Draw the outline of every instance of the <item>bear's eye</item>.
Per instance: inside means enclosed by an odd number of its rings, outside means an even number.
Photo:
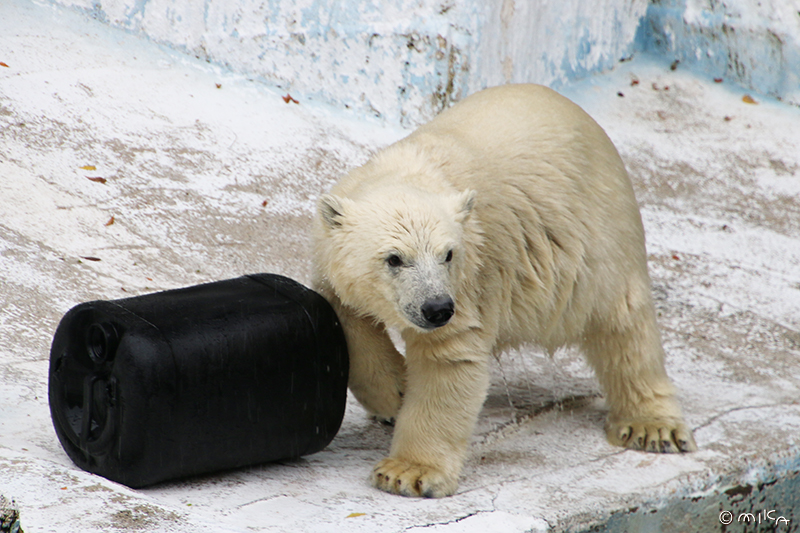
[[[451,262],[453,258],[453,251],[451,250],[450,249],[447,253],[445,260],[445,262]]]
[[[388,266],[395,268],[403,266],[403,261],[398,255],[394,254],[391,255],[390,255],[386,258],[386,262]]]

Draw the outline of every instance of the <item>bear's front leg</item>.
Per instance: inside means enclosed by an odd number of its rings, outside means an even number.
[[[407,341],[407,384],[406,395],[395,427],[390,456],[377,464],[371,478],[374,486],[384,491],[405,496],[442,497],[452,495],[458,487],[458,481],[473,429],[488,390],[488,353],[474,352],[469,356],[447,351],[448,345],[424,346],[425,343],[411,343]],[[458,343],[463,347],[465,334]]]
[[[350,361],[348,385],[354,396],[371,415],[384,422],[393,422],[397,416],[403,399],[405,384],[405,365],[404,358],[396,349],[383,325],[370,318],[358,316],[345,306],[335,301],[335,307],[345,333]]]

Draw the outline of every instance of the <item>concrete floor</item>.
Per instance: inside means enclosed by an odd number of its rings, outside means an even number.
[[[642,515],[705,497],[716,503],[691,511],[689,526],[720,527],[723,511],[756,513],[757,495],[800,471],[800,149],[800,110],[752,95],[756,103],[747,103],[742,91],[644,56],[620,65],[614,72],[560,89],[592,113],[617,145],[633,178],[647,232],[651,273],[670,372],[701,450],[690,455],[664,456],[619,450],[606,443],[602,430],[603,406],[598,385],[578,354],[563,350],[550,357],[532,349],[507,354],[495,365],[493,382],[457,495],[441,500],[412,500],[383,494],[365,482],[372,465],[387,452],[392,429],[372,422],[351,398],[340,433],[326,450],[309,457],[133,490],[79,470],[63,452],[52,428],[47,401],[49,345],[60,317],[75,304],[95,299],[115,299],[257,272],[276,272],[308,283],[308,230],[315,198],[347,169],[364,162],[371,152],[408,133],[306,100],[285,104],[281,93],[72,13],[19,0],[0,3],[0,117],[0,493],[16,501],[25,531],[91,532],[110,531],[447,531],[578,531],[634,512]],[[773,517],[784,516],[776,531],[797,529],[800,517],[794,504],[771,498]]]

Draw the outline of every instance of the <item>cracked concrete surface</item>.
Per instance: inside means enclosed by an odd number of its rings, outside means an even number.
[[[60,317],[80,301],[119,298],[255,272],[277,272],[308,283],[308,229],[314,199],[345,171],[407,132],[354,118],[311,101],[285,104],[280,93],[65,11],[14,0],[0,7],[0,85],[0,492],[17,502],[26,531],[343,531],[580,531],[618,511],[659,509],[679,499],[716,495],[744,483],[769,483],[800,470],[797,438],[800,422],[800,110],[775,102],[743,103],[741,91],[643,57],[624,64],[610,74],[561,89],[593,114],[617,145],[632,175],[647,231],[651,274],[670,372],[701,451],[690,455],[662,456],[622,450],[605,443],[603,402],[596,381],[577,353],[562,350],[550,356],[529,348],[505,354],[494,364],[492,384],[457,495],[443,500],[411,500],[379,493],[366,485],[368,471],[388,450],[392,429],[370,421],[351,397],[341,431],[325,451],[303,458],[132,490],[77,469],[62,450],[50,423],[46,390],[50,340]]]

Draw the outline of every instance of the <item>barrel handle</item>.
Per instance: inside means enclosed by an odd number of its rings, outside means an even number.
[[[95,439],[89,440],[93,412],[95,383],[100,379],[94,375],[88,375],[84,381],[83,406],[82,410],[81,431],[77,445],[87,458],[91,456],[107,453],[109,445],[114,436],[116,427],[116,402],[117,382],[115,377],[111,376],[105,385],[110,388],[109,395],[112,399],[113,405],[109,405],[106,414],[104,426],[99,436]]]

